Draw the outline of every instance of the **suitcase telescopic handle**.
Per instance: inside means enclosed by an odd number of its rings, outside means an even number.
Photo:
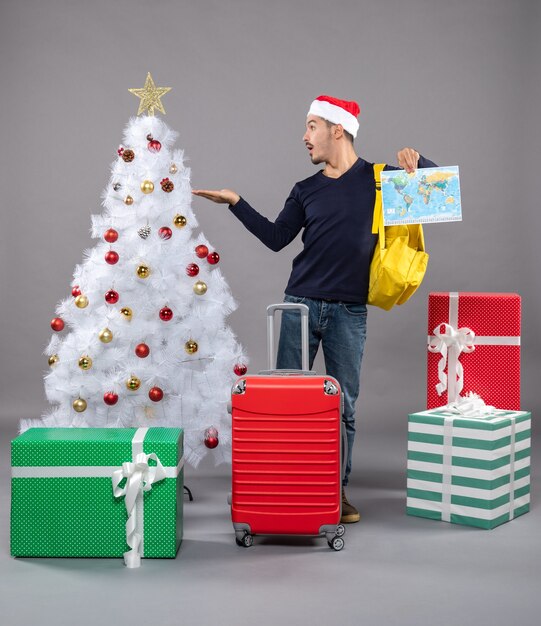
[[[309,371],[308,346],[308,320],[309,310],[307,305],[300,303],[289,303],[272,304],[267,307],[267,333],[268,355],[268,362],[269,370],[273,370],[274,356],[274,320],[275,312],[279,310],[284,311],[299,310],[301,317],[301,339],[302,361],[302,371]]]

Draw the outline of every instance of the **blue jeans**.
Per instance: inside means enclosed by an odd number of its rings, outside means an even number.
[[[347,486],[351,468],[351,463],[355,432],[355,403],[359,393],[360,371],[366,337],[367,306],[363,304],[353,304],[341,302],[329,302],[321,299],[303,298],[286,295],[283,301],[306,304],[309,309],[309,365],[311,369],[321,341],[324,356],[326,373],[337,379],[341,386],[344,397],[344,410],[342,418],[345,425],[348,445],[346,469],[342,484]],[[277,369],[301,369],[300,315],[298,311],[283,311],[277,361]]]

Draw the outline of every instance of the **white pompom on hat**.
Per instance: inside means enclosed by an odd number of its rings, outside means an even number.
[[[312,103],[309,110],[308,115],[312,114],[322,118],[334,124],[341,124],[346,131],[350,133],[353,137],[356,137],[359,126],[357,118],[360,112],[360,108],[357,102],[341,100],[327,95],[319,95]]]

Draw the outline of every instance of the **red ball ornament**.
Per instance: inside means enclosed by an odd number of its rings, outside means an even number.
[[[144,343],[141,343],[136,346],[135,350],[135,354],[139,357],[141,358],[145,358],[149,355],[150,351],[150,350],[149,346]]]
[[[217,429],[211,426],[205,430],[204,439],[205,446],[210,449],[216,448],[219,444],[218,433]]]
[[[234,372],[237,376],[241,376],[245,375],[247,371],[247,367],[245,364],[241,363],[237,363],[234,367]]]
[[[113,265],[117,263],[119,259],[119,256],[117,252],[113,250],[109,250],[105,255],[105,260],[108,264]]]
[[[59,332],[63,330],[65,325],[63,320],[60,318],[53,318],[51,322],[51,327],[54,331]]]
[[[188,276],[193,277],[198,275],[199,271],[199,266],[194,263],[190,263],[186,268],[186,272]]]
[[[200,258],[204,258],[208,255],[209,251],[207,246],[202,244],[203,245],[198,245],[195,249],[196,256]]]
[[[212,265],[219,263],[220,257],[218,253],[214,251],[214,252],[208,254],[207,259],[208,263]]]
[[[118,396],[116,393],[112,392],[106,392],[103,397],[105,404],[112,406],[116,404],[118,400]]]
[[[105,241],[109,243],[113,243],[117,241],[118,237],[118,232],[111,228],[105,232],[103,236]]]
[[[79,286],[77,285],[72,288],[72,292],[71,292],[73,297],[77,297],[77,296],[81,295],[81,290]]]
[[[173,317],[173,312],[169,307],[165,307],[160,310],[159,315],[160,319],[164,321],[170,321]]]
[[[168,240],[171,238],[172,234],[172,230],[168,227],[164,226],[159,229],[158,233],[160,238],[164,240]]]
[[[157,140],[153,139],[151,139],[148,144],[148,148],[150,152],[156,153],[160,151],[162,146],[161,147],[161,143]]]
[[[116,304],[119,300],[119,293],[111,289],[105,293],[105,299],[108,304]]]
[[[150,400],[154,402],[158,402],[162,400],[164,394],[161,388],[157,387],[154,387],[149,390],[149,396]]]

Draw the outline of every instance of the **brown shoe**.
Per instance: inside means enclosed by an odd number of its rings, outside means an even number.
[[[344,488],[342,488],[342,502],[341,523],[357,523],[360,519],[360,515],[356,508],[348,502],[345,492]]]

